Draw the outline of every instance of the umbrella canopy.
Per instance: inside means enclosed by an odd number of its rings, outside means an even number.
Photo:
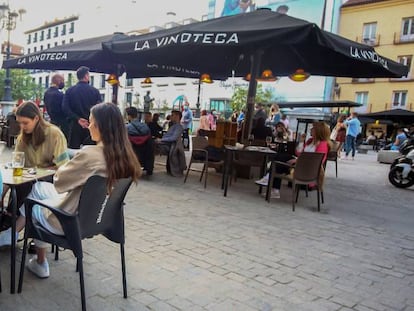
[[[407,110],[403,109],[390,109],[392,110],[388,110],[371,113],[365,114],[361,114],[360,116],[366,118],[364,117],[371,118],[377,120],[390,120],[396,123],[402,123],[407,125],[412,124],[414,124],[414,112],[412,111]]]
[[[120,33],[114,33],[114,34],[97,37],[81,40],[71,43],[54,47],[20,57],[7,60],[3,62],[3,68],[34,69],[57,70],[75,70],[81,66],[88,66],[92,72],[115,73],[119,75],[123,73],[118,63],[114,61],[110,54],[102,48],[102,43],[105,42],[120,40],[128,37],[127,35]]]
[[[176,76],[197,78],[203,73],[208,73],[215,79],[231,77],[234,70],[235,76],[241,77],[251,72],[253,54],[260,55],[261,69],[271,69],[275,75],[286,76],[300,68],[313,75],[352,77],[360,78],[367,77],[400,77],[407,74],[409,68],[379,55],[372,47],[354,42],[334,34],[322,30],[315,24],[283,14],[264,9],[248,13],[218,18],[137,36],[132,36],[122,40],[104,43],[104,47],[112,52],[120,63],[125,65],[128,77],[165,76]]]

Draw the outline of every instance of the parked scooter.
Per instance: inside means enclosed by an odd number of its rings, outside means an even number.
[[[406,188],[411,187],[414,183],[414,133],[411,133],[408,138],[404,141],[399,150],[403,155],[394,160],[395,161],[391,164],[390,171],[388,177],[390,183],[399,188]]]

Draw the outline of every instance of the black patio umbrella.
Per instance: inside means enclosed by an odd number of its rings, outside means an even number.
[[[81,66],[88,66],[92,72],[111,73],[119,75],[123,73],[123,66],[113,60],[112,55],[102,48],[102,43],[123,39],[129,37],[121,33],[115,33],[113,34],[85,39],[47,49],[19,57],[10,59],[3,62],[3,68],[32,69],[57,70],[75,70]]]
[[[257,77],[262,70],[269,69],[277,76],[288,76],[300,68],[313,75],[362,78],[367,77],[400,77],[407,74],[409,68],[379,55],[372,47],[358,43],[320,29],[316,24],[265,9],[247,13],[213,19],[137,36],[133,36],[121,40],[104,43],[104,47],[113,53],[115,58],[126,67],[127,77],[172,76],[199,78],[202,73],[209,73],[213,79],[224,79],[231,76],[243,77],[250,73],[252,77]],[[250,79],[246,120],[249,120],[245,134],[250,132],[256,85],[256,79]]]
[[[360,115],[360,117],[365,118],[371,118],[375,120],[389,120],[395,123],[401,123],[407,125],[414,124],[414,112],[412,111],[407,110],[403,109],[390,109],[392,110],[388,110],[371,113],[363,114]]]

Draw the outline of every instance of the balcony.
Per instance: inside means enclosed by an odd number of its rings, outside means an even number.
[[[405,35],[401,33],[395,32],[394,33],[393,43],[396,45],[403,44],[407,44],[414,43],[414,34]]]
[[[373,78],[352,78],[352,83],[374,83],[375,81],[375,79]]]
[[[380,44],[380,35],[375,36],[377,37],[372,37],[368,38],[360,37],[357,36],[355,41],[370,46],[379,46]]]

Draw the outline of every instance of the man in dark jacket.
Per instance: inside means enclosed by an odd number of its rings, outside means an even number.
[[[89,85],[89,67],[81,66],[77,71],[78,83],[67,90],[64,96],[63,103],[63,110],[70,120],[70,129],[71,131],[68,146],[73,149],[79,149],[82,144],[85,144],[89,136],[89,130],[88,132],[90,110],[92,106],[96,105],[102,101],[101,96],[98,90],[92,86]]]
[[[61,91],[65,85],[64,80],[64,76],[60,74],[54,74],[51,79],[51,84],[49,88],[44,95],[44,101],[47,111],[52,123],[56,125],[61,129],[65,136],[68,141],[69,139],[69,123],[65,114],[62,106],[64,94]]]
[[[143,167],[146,172],[146,175],[152,175],[153,171],[154,163],[154,144],[149,127],[144,123],[140,122],[138,118],[138,110],[134,107],[126,108],[126,112],[128,119],[129,123],[127,125],[128,138],[132,144],[133,149],[139,161]]]

